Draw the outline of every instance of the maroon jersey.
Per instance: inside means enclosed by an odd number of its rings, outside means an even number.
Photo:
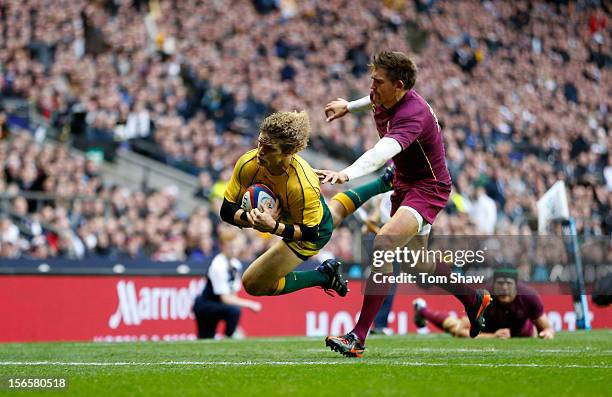
[[[492,333],[502,328],[509,328],[512,337],[524,336],[528,337],[533,335],[533,322],[543,315],[543,305],[540,298],[535,290],[530,287],[519,282],[517,285],[517,296],[510,304],[501,304],[494,299],[494,304],[489,307],[485,313],[485,327],[482,332]]]
[[[442,134],[435,115],[427,102],[414,90],[410,90],[391,108],[387,109],[380,105],[374,106],[374,118],[380,138],[386,137],[395,139],[401,145],[403,150],[392,159],[395,165],[395,176],[393,182],[394,195],[392,199],[392,214],[402,205],[410,206],[416,209],[428,223],[432,224],[438,212],[444,208],[450,194],[451,179],[445,160],[445,152]]]

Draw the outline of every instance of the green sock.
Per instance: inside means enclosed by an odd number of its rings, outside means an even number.
[[[298,271],[287,274],[283,279],[279,280],[279,283],[277,291],[274,295],[281,295],[291,293],[301,289],[317,286],[323,286],[329,284],[329,276],[326,274],[313,269],[312,271]]]
[[[371,198],[379,194],[387,192],[392,189],[391,182],[382,175],[380,177],[370,182],[336,195],[339,196],[345,195],[352,203],[355,208],[349,208],[352,207],[341,198],[343,197],[333,197],[339,199],[347,209],[351,213],[362,205]]]

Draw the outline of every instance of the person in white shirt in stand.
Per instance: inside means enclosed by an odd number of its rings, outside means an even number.
[[[470,214],[477,226],[478,232],[487,235],[491,235],[494,233],[497,220],[497,206],[494,200],[486,194],[484,187],[478,187],[476,191],[476,200],[472,204]]]
[[[193,308],[197,323],[198,331],[198,338],[214,338],[219,322],[225,321],[225,335],[230,338],[237,329],[241,313],[241,308],[247,308],[255,312],[259,312],[263,306],[258,302],[238,297],[237,293],[241,288],[241,279],[242,263],[236,258],[245,247],[245,237],[236,230],[221,228],[219,232],[219,238],[221,251],[212,261],[207,274],[207,282],[202,294],[196,298]]]

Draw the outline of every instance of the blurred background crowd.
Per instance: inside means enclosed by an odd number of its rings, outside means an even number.
[[[402,50],[413,57],[420,69],[415,89],[429,101],[441,121],[454,190],[446,211],[436,221],[434,232],[443,235],[533,234],[537,199],[557,180],[564,180],[569,188],[569,202],[580,236],[610,236],[612,229],[612,138],[610,131],[612,53],[609,4],[602,1],[452,1],[418,0],[354,1],[233,0],[229,1],[167,0],[26,0],[0,2],[0,97],[28,100],[50,125],[55,144],[43,143],[43,137],[11,122],[11,112],[0,107],[0,192],[3,196],[0,224],[0,257],[99,256],[180,260],[209,258],[217,249],[216,235],[219,222],[215,203],[239,155],[254,146],[260,120],[275,110],[307,109],[313,130],[309,147],[328,157],[351,162],[378,140],[371,114],[356,115],[327,125],[322,109],[329,100],[339,97],[354,99],[369,94],[369,58],[380,49]],[[198,177],[200,186],[194,194],[206,204],[189,215],[176,210],[173,187],[154,191],[106,185],[96,163],[68,150],[66,145],[85,146],[90,142],[105,143],[112,150],[135,151]],[[352,261],[362,233],[354,220],[336,232],[326,254]],[[251,232],[249,253],[255,255],[269,242]],[[40,192],[57,197],[47,202],[25,198],[23,192]]]

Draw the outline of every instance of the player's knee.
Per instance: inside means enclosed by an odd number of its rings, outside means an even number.
[[[243,284],[246,292],[251,295],[254,296],[265,296],[270,294],[266,292],[268,290],[261,285],[255,282],[247,282]]]
[[[247,293],[254,296],[263,296],[272,295],[274,291],[267,284],[256,278],[252,277],[245,273],[245,275],[243,275],[242,282],[244,288]]]
[[[243,282],[244,288],[247,293],[253,296],[262,296],[271,295],[265,287],[255,282]]]
[[[255,273],[250,266],[243,274],[241,279],[243,288],[248,294],[257,296],[261,295],[260,281],[260,277],[257,276],[256,271]]]

